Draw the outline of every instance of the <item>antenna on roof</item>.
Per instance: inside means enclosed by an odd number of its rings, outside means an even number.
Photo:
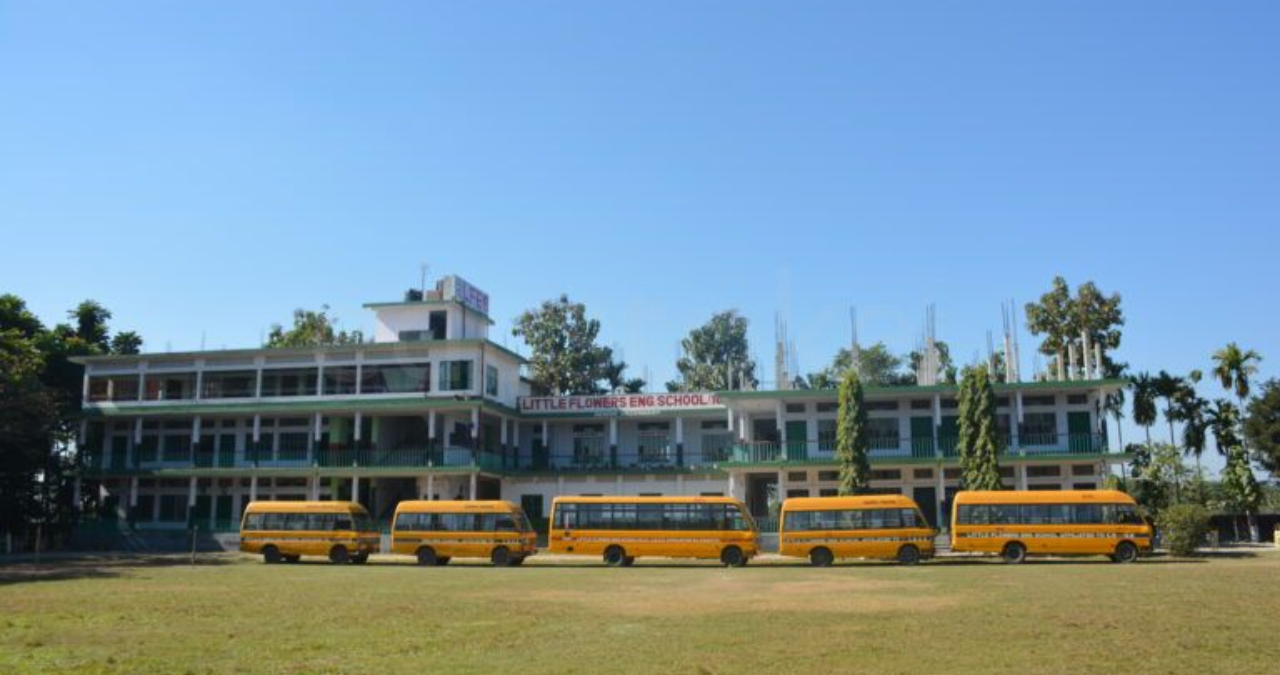
[[[430,266],[428,263],[424,262],[420,264],[420,291],[424,300],[426,297],[426,286],[427,276]]]

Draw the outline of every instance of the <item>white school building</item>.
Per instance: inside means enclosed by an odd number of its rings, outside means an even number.
[[[271,499],[347,499],[362,502],[376,518],[387,519],[403,499],[506,499],[523,506],[535,523],[544,520],[556,495],[731,495],[744,501],[754,515],[766,521],[772,504],[785,497],[835,495],[838,469],[833,456],[837,399],[835,390],[684,392],[552,397],[531,395],[523,356],[489,340],[488,296],[452,275],[419,300],[368,304],[376,319],[373,342],[358,345],[287,349],[266,348],[78,358],[85,368],[79,490],[99,490],[104,517],[129,522],[134,528],[234,530],[248,501]],[[1108,439],[1100,402],[1124,383],[1105,379],[996,384],[1004,480],[1011,488],[1048,490],[1099,487],[1112,466],[1127,459]],[[935,523],[942,525],[958,483],[956,386],[868,387],[873,489],[912,496]]]

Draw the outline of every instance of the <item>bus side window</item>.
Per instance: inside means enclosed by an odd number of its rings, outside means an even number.
[[[349,515],[339,514],[333,522],[333,530],[350,530],[354,529],[352,520]]]
[[[500,531],[504,532],[509,531],[517,531],[515,520],[510,515],[504,514],[500,514],[495,519],[494,527],[495,531]]]
[[[1141,525],[1145,523],[1132,505],[1118,505],[1118,520],[1119,524],[1130,525]]]

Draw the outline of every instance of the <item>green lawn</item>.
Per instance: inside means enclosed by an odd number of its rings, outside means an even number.
[[[734,571],[706,564],[676,565],[642,561],[630,569],[602,568],[585,561],[534,559],[524,567],[497,569],[475,563],[422,569],[392,558],[361,567],[319,564],[269,566],[233,555],[209,556],[193,567],[180,558],[73,561],[39,567],[27,564],[0,565],[0,673],[622,673],[1074,673],[1267,673],[1280,668],[1280,552],[1261,551],[1183,561],[1156,558],[1125,567],[1098,560],[1036,561],[1020,566],[965,560],[938,561],[910,568],[864,562],[817,570],[793,562],[765,561]]]

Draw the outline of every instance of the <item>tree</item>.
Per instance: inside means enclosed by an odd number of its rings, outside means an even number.
[[[1270,379],[1262,385],[1260,395],[1248,402],[1247,413],[1244,422],[1244,435],[1255,459],[1267,470],[1274,475],[1280,474],[1280,380]]]
[[[883,342],[878,342],[868,347],[859,348],[857,374],[861,382],[870,385],[884,386],[914,384],[915,380],[914,373],[906,374],[900,372],[905,358],[894,355]],[[808,387],[815,389],[827,389],[836,388],[847,372],[853,370],[853,352],[847,348],[841,348],[827,367],[808,376],[807,381]]]
[[[864,391],[858,375],[849,369],[842,377],[838,393],[837,433],[835,455],[840,467],[839,474],[839,495],[844,496],[866,493],[869,489],[870,474],[869,455],[870,448],[867,413],[864,403]]]
[[[140,354],[143,344],[142,338],[135,331],[121,331],[111,338],[110,345],[110,353],[120,355],[135,355]]]
[[[1070,287],[1062,276],[1054,277],[1051,290],[1042,296],[1038,302],[1026,304],[1027,329],[1034,335],[1044,335],[1039,350],[1053,362],[1066,360],[1071,345],[1075,347],[1078,354],[1083,352],[1082,333],[1088,333],[1091,344],[1100,344],[1103,350],[1101,369],[1106,377],[1115,377],[1120,365],[1109,356],[1121,343],[1121,327],[1124,323],[1120,294],[1104,295],[1091,280],[1079,286],[1073,296]]]
[[[1183,423],[1183,448],[1185,453],[1195,458],[1197,474],[1201,471],[1201,457],[1206,446],[1209,426],[1207,417],[1209,402],[1198,396],[1194,388],[1188,386],[1179,390],[1174,400],[1173,412],[1174,418]]]
[[[1188,386],[1186,379],[1171,374],[1162,369],[1152,381],[1154,396],[1165,400],[1164,416],[1169,426],[1170,445],[1177,445],[1174,428],[1174,423],[1177,418],[1174,408],[1176,400]]]
[[[1222,349],[1215,352],[1212,357],[1215,363],[1213,375],[1218,378],[1223,388],[1234,392],[1242,409],[1243,402],[1249,395],[1252,376],[1257,373],[1257,363],[1262,360],[1261,356],[1253,350],[1243,350],[1234,342],[1230,342]]]
[[[1130,379],[1130,384],[1133,391],[1132,412],[1134,422],[1143,427],[1146,433],[1147,446],[1151,445],[1151,436],[1150,429],[1158,421],[1158,413],[1155,401],[1157,395],[1153,379],[1149,374],[1144,372],[1136,375]]]
[[[596,343],[600,329],[599,320],[587,318],[585,305],[570,301],[567,295],[561,295],[558,299],[545,301],[536,309],[524,311],[517,319],[511,334],[523,338],[531,350],[530,365],[532,379],[536,390],[554,395],[581,395],[597,393],[600,389],[599,382],[609,375],[608,368],[613,363],[612,350]]]
[[[681,341],[682,355],[675,363],[682,379],[666,384],[669,391],[710,390],[731,390],[754,389],[758,384],[755,374],[756,364],[749,354],[749,345],[747,335],[748,321],[734,310],[727,310],[716,314],[705,324],[692,330],[688,336]]]
[[[624,360],[614,360],[611,349],[609,349],[610,357],[604,367],[604,379],[608,384],[608,391],[612,392],[621,391],[628,393],[641,393],[647,383],[643,378],[628,378],[625,373],[628,365]]]
[[[997,420],[994,390],[985,363],[965,369],[959,389],[959,434],[958,443],[959,459],[964,489],[973,490],[998,490],[1002,487],[998,464],[999,448],[996,431]]]
[[[939,373],[939,381],[945,383],[956,383],[958,372],[950,354],[948,344],[941,340],[935,340],[934,344],[938,355]],[[909,371],[905,377],[908,381],[905,384],[916,384],[916,374],[925,355],[923,350],[913,350],[906,355],[905,360]],[[1003,372],[1003,356],[998,353],[996,355],[999,359],[999,368]]]
[[[322,305],[320,312],[296,308],[293,314],[293,326],[287,329],[278,323],[272,326],[265,346],[269,348],[298,348],[340,345],[355,345],[363,343],[363,333],[357,329],[349,332],[337,330],[338,319],[328,316],[329,305]]]
[[[84,300],[75,309],[68,312],[68,316],[75,322],[74,329],[75,335],[85,342],[98,348],[103,352],[109,351],[110,344],[109,339],[108,321],[112,318],[112,313],[97,302],[92,300]]]
[[[1257,542],[1258,535],[1255,517],[1262,500],[1260,487],[1251,468],[1238,431],[1240,423],[1239,409],[1227,400],[1217,400],[1210,412],[1210,423],[1218,450],[1227,456],[1226,465],[1221,475],[1223,492],[1228,510],[1233,514],[1244,513],[1248,521],[1252,541]]]

